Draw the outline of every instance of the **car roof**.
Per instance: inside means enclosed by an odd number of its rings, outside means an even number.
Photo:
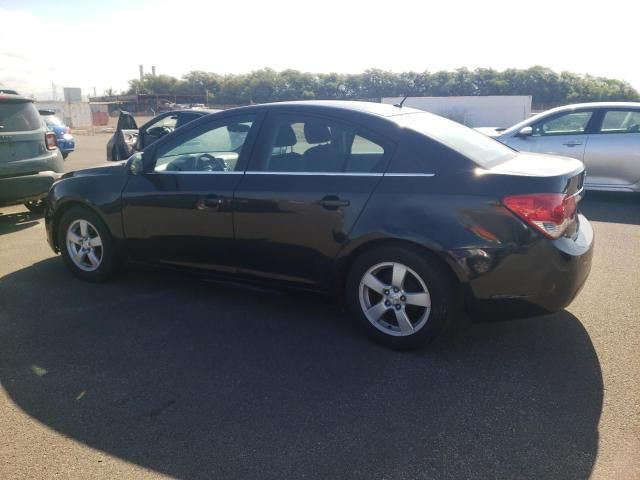
[[[195,113],[204,115],[208,115],[208,114],[220,112],[222,110],[216,109],[206,109],[202,108],[204,109],[191,109],[173,110],[165,113],[174,114],[187,112],[188,113]],[[160,115],[164,115],[164,113],[163,113]]]
[[[589,102],[583,103],[571,104],[557,107],[540,113],[545,113],[558,112],[568,110],[582,109],[595,108],[631,108],[640,109],[640,102]]]
[[[32,102],[35,100],[32,98],[21,95],[5,93],[0,93],[0,103],[21,103]]]
[[[249,108],[258,110],[263,109],[286,109],[302,107],[311,110],[315,109],[324,111],[331,110],[346,111],[369,114],[381,117],[388,117],[410,113],[423,112],[409,107],[397,107],[393,105],[380,103],[359,101],[335,100],[309,100],[307,101],[291,101],[268,103],[252,105],[245,107],[238,107],[238,109],[245,109]]]

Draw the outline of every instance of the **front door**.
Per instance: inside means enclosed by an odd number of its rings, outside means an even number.
[[[291,112],[270,115],[248,169],[235,194],[235,231],[240,273],[287,282],[303,283],[312,286],[321,286],[326,282],[329,269],[340,247],[347,241],[349,233],[382,175],[392,148],[387,142],[373,134],[328,118],[312,116]]]
[[[258,123],[256,114],[218,117],[190,128],[174,136],[168,136],[142,155],[153,155],[151,161],[145,157],[146,173],[131,176],[123,192],[123,223],[128,251],[133,258],[189,267],[198,267],[226,271],[235,269],[232,254],[233,233],[232,200],[234,191],[242,177]]]
[[[593,115],[593,110],[580,110],[544,118],[532,126],[532,136],[514,137],[507,143],[518,150],[567,156],[583,161],[585,149],[589,139],[588,131]]]

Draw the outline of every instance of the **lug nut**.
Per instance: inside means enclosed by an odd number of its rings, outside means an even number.
[[[394,286],[393,291],[397,293],[399,290],[396,286],[395,288]]]
[[[390,301],[386,300],[384,303],[387,307],[391,305]]]
[[[395,306],[396,310],[400,310],[401,309],[401,305],[400,304],[396,304]]]
[[[384,295],[389,295],[390,293],[391,292],[387,289],[384,290]]]
[[[400,298],[400,300],[404,302],[405,300],[406,302],[406,298],[403,294]]]

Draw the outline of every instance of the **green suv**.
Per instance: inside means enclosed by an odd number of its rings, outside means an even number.
[[[17,94],[0,93],[0,206],[23,203],[32,211],[38,212],[43,210],[43,200],[53,182],[58,179],[63,171],[64,163],[63,157],[56,144],[55,133],[48,131],[31,99]]]

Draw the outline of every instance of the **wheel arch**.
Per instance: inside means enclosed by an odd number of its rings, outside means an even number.
[[[58,244],[58,237],[57,232],[60,221],[65,213],[71,209],[77,207],[85,208],[98,216],[109,229],[108,223],[97,207],[80,200],[72,199],[63,203],[57,207],[51,221],[51,228],[52,234],[50,238],[53,241],[55,250],[59,252],[61,247]]]
[[[445,251],[441,251],[424,245],[415,241],[400,238],[378,237],[359,242],[358,245],[353,246],[347,251],[343,251],[341,256],[337,260],[333,278],[333,284],[332,292],[340,297],[344,294],[344,290],[349,272],[356,259],[370,250],[385,247],[398,247],[408,249],[423,255],[427,255],[442,266],[444,271],[449,274],[449,279],[457,290],[461,292],[466,279],[462,271],[456,267],[454,259],[447,255]]]

